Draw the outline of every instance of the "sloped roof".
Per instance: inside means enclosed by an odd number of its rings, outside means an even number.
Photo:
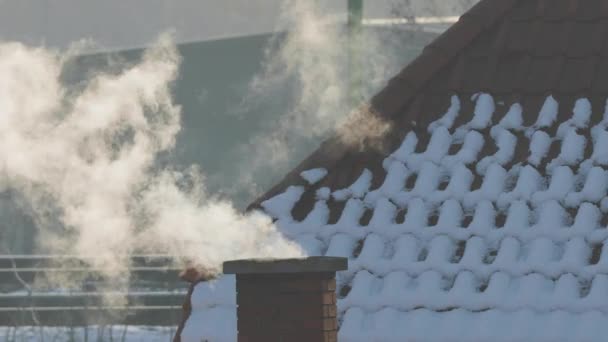
[[[336,137],[326,142],[256,204],[276,219],[276,224],[288,236],[302,244],[311,254],[349,257],[349,271],[339,273],[340,341],[548,340],[604,340],[608,330],[608,229],[608,149],[608,58],[608,0],[483,0],[409,65],[371,100],[372,112],[392,125],[374,144],[348,144]],[[202,315],[209,310],[202,309],[192,314]],[[200,293],[210,290],[201,284]]]

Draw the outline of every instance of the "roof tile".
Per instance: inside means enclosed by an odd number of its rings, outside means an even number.
[[[521,1],[516,4],[518,5],[514,7],[512,11],[508,16],[511,20],[518,21],[528,21],[539,17],[539,0],[529,0],[525,1]]]
[[[534,21],[515,21],[513,22],[506,22],[504,30],[504,41],[501,47],[504,51],[509,52],[524,52],[529,50],[531,41],[532,33],[534,29]]]
[[[434,50],[439,50],[450,57],[452,57],[458,53],[460,49],[473,41],[473,39],[477,37],[479,33],[483,28],[482,24],[473,20],[467,20],[465,21],[461,20],[452,26],[443,34],[430,44],[428,47]]]
[[[405,85],[405,82],[398,82],[396,80],[391,82],[370,100],[371,106],[380,116],[389,118],[392,117],[405,107],[408,102],[415,93],[415,88],[411,85]]]
[[[559,21],[568,17],[571,17],[576,10],[579,2],[579,0],[540,0],[538,11],[541,13],[541,17],[545,20],[554,21]]]
[[[530,126],[534,124],[537,120],[537,116],[545,101],[548,94],[526,94],[516,101],[522,104],[523,112],[524,126]]]
[[[493,93],[504,94],[516,90],[521,83],[521,79],[523,76],[522,69],[525,69],[529,58],[524,53],[506,53],[499,56],[494,74],[492,76],[489,86],[489,90]]]
[[[485,85],[485,81],[489,67],[489,61],[487,57],[480,57],[476,58],[470,57],[465,57],[462,62],[458,89],[462,92],[467,92],[486,91]]]
[[[426,48],[422,55],[406,67],[396,78],[400,81],[415,85],[419,87],[425,85],[435,73],[438,65],[444,66],[450,59],[446,54],[438,50],[430,48]]]
[[[446,66],[437,72],[436,74],[425,88],[423,93],[440,94],[445,94],[451,89],[450,84],[452,77],[453,72],[453,68]]]
[[[576,20],[589,21],[600,19],[604,19],[608,18],[608,3],[604,0],[579,0],[579,6],[577,6],[577,10],[575,16]]]
[[[509,10],[510,10],[518,0],[493,0],[491,1],[479,1],[468,11],[462,15],[461,20],[466,21],[470,20],[481,21],[484,27],[485,28],[489,28],[501,17]]]
[[[526,76],[524,79],[524,90],[535,93],[544,93],[553,91],[559,78],[560,70],[563,63],[563,57],[536,57],[531,59],[530,65],[527,69]]]
[[[567,22],[562,21],[552,22],[540,22],[535,26],[533,43],[531,44],[533,47],[533,54],[537,56],[549,56],[560,55],[563,51],[565,46],[564,37],[567,37],[569,26]]]
[[[581,57],[593,54],[599,54],[604,46],[603,39],[608,26],[608,20],[599,20],[597,21],[581,21],[573,22],[570,33],[565,52],[568,57]],[[581,37],[586,37],[586,39],[581,39]]]
[[[596,67],[599,57],[595,56],[591,56],[586,58],[568,58],[564,64],[557,90],[561,92],[570,93],[584,94],[585,91],[590,89]]]
[[[608,63],[603,62],[599,63],[595,71],[595,74],[592,83],[592,92],[596,94],[599,93],[605,94],[608,93]],[[600,59],[603,61],[605,58]]]

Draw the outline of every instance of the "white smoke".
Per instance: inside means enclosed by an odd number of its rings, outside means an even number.
[[[362,141],[370,135],[377,136],[389,128],[388,123],[369,114],[362,106],[405,65],[404,53],[406,44],[411,40],[411,32],[388,27],[380,28],[362,27],[351,31],[345,24],[346,13],[334,14],[321,2],[311,1],[288,0],[283,3],[276,30],[281,33],[275,35],[267,47],[262,69],[250,83],[249,92],[244,104],[245,113],[256,110],[264,104],[276,102],[276,96],[285,97],[288,107],[276,122],[268,123],[264,134],[258,134],[246,145],[239,157],[250,168],[252,179],[259,180],[276,173],[282,175],[319,145],[311,142],[319,142],[336,132],[349,142]],[[250,146],[256,146],[256,151],[264,152],[264,157],[251,152]],[[357,120],[365,125],[351,124]]]
[[[219,270],[222,262],[228,259],[255,257],[293,257],[302,255],[301,249],[278,233],[270,219],[259,213],[240,215],[229,203],[216,200],[205,193],[204,178],[195,167],[182,171],[169,166],[159,167],[158,155],[171,152],[180,128],[180,107],[172,102],[171,87],[176,78],[180,59],[170,36],[164,35],[146,52],[138,63],[113,73],[98,73],[79,88],[65,87],[61,81],[62,71],[72,56],[40,48],[32,48],[19,43],[0,43],[0,191],[9,189],[19,193],[23,205],[29,207],[39,230],[38,243],[45,252],[93,257],[88,259],[106,275],[124,277],[129,254],[146,252],[163,253],[180,256],[214,272]]]

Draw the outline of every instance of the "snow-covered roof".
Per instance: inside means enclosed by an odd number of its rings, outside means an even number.
[[[349,144],[338,138],[330,139],[258,202],[257,206],[276,219],[277,226],[289,237],[299,242],[310,254],[349,257],[349,271],[338,272],[339,341],[599,341],[608,336],[608,222],[608,89],[604,70],[608,70],[608,61],[603,56],[608,30],[608,0],[483,0],[398,75],[371,102],[373,112],[392,126],[372,144]],[[201,326],[212,340],[214,320],[230,319],[228,340],[235,339],[234,278],[223,278],[218,285],[197,285],[192,303],[196,305],[182,336],[200,336]],[[590,44],[592,34],[601,36]]]

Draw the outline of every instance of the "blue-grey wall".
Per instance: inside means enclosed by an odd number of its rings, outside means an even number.
[[[182,130],[178,137],[176,149],[169,155],[162,157],[167,161],[185,166],[198,163],[208,178],[208,190],[215,195],[229,189],[224,195],[233,201],[241,209],[257,195],[246,189],[240,189],[234,186],[237,178],[248,174],[247,167],[240,161],[244,154],[256,152],[256,146],[247,145],[255,136],[266,129],[286,112],[295,93],[289,89],[267,98],[255,107],[242,107],[242,101],[248,93],[248,86],[252,78],[260,72],[270,35],[259,35],[246,37],[178,45],[183,59],[179,75],[174,89],[175,102],[182,106]],[[32,250],[32,238],[34,230],[31,222],[15,205],[10,194],[0,198],[0,246],[5,250],[0,252],[24,253]],[[108,65],[121,65],[115,61],[134,62],[141,54],[141,50],[131,50],[112,54],[111,58],[106,54],[83,56],[68,66],[64,74],[65,81],[72,84],[83,82],[96,70],[108,69]],[[295,146],[291,162],[256,176],[254,180],[260,190],[268,187],[278,180],[298,161],[317,147],[318,141],[306,140]],[[419,53],[423,45],[433,38],[433,34],[418,33],[409,35],[395,53],[402,59],[404,65]]]

